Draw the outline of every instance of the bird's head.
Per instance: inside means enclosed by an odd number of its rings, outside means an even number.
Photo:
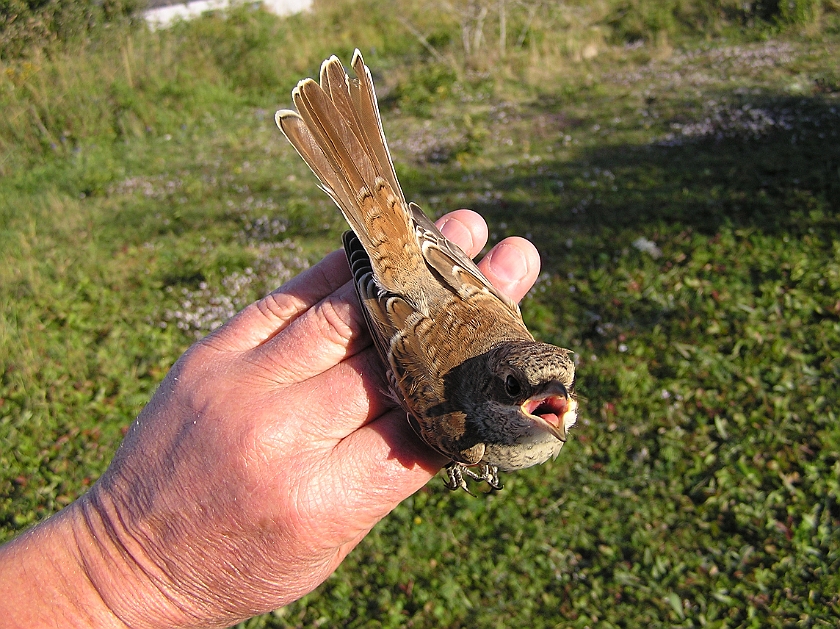
[[[487,397],[499,406],[517,408],[521,418],[531,422],[537,427],[549,433],[562,442],[566,441],[568,428],[576,422],[577,404],[574,388],[575,370],[570,351],[548,344],[530,341],[516,342],[505,342],[489,352],[486,357],[490,375],[486,390]]]

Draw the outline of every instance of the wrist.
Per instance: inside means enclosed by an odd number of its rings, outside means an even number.
[[[74,504],[0,548],[0,614],[6,627],[78,627],[125,628],[124,624],[112,613],[89,578],[76,538],[74,522],[78,515]]]
[[[145,629],[203,626],[197,617],[186,612],[190,607],[178,594],[172,580],[163,568],[164,562],[156,562],[146,551],[143,544],[145,535],[130,529],[125,520],[126,514],[121,513],[110,494],[99,483],[90,492],[75,503],[77,515],[73,522],[74,538],[88,580],[107,609],[120,623],[115,626]]]
[[[34,527],[0,548],[0,624],[11,629],[37,627],[116,629],[150,629],[158,627],[183,627],[200,625],[197,619],[184,612],[172,590],[165,587],[170,581],[155,571],[154,564],[143,555],[141,548],[121,526],[120,518],[97,486],[92,491],[62,511]]]

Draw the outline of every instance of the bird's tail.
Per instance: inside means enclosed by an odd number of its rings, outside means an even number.
[[[278,126],[321,182],[323,188],[337,204],[370,257],[379,284],[388,290],[390,281],[399,282],[399,278],[420,256],[413,255],[419,245],[415,236],[410,211],[398,182],[382,128],[370,70],[364,63],[361,53],[356,49],[351,64],[357,77],[349,77],[339,60],[335,55],[323,62],[320,72],[320,84],[311,79],[301,80],[291,94],[297,111],[279,110],[275,118]],[[387,247],[380,246],[384,241],[389,243]]]

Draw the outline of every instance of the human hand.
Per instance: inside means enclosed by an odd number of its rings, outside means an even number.
[[[317,587],[382,517],[423,485],[447,462],[414,436],[402,411],[387,397],[382,364],[370,343],[343,253],[338,251],[241,313],[187,351],[165,378],[156,394],[131,427],[110,467],[89,493],[69,507],[81,564],[108,610],[130,627],[223,627],[292,602]],[[521,300],[539,273],[539,256],[528,241],[512,237],[497,245],[478,265],[491,282],[514,300]],[[474,256],[487,240],[486,226],[478,214],[462,209],[437,221],[444,234]]]

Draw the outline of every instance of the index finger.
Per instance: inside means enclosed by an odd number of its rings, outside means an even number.
[[[248,306],[206,338],[206,343],[224,351],[246,351],[262,345],[285,329],[297,318],[345,284],[351,278],[344,251],[336,250],[326,256],[317,264],[304,271],[262,299]]]

